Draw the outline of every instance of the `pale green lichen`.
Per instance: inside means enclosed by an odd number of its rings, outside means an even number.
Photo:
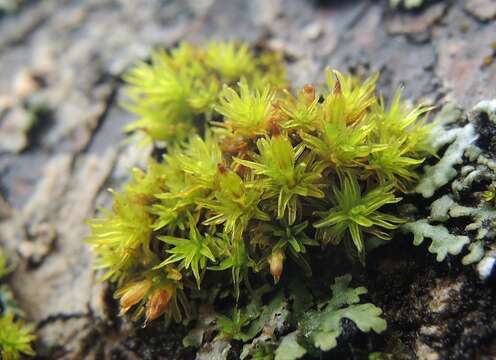
[[[469,253],[467,255],[463,257],[462,262],[465,265],[467,265],[479,262],[483,257],[485,252],[484,250],[484,246],[482,242],[483,241],[476,241],[471,243],[468,247],[468,249]]]
[[[280,344],[275,353],[275,360],[294,360],[299,359],[306,354],[307,350],[298,343],[298,338],[300,335],[298,331],[295,331],[283,337]]]
[[[491,273],[494,259],[493,251],[496,232],[496,211],[493,192],[496,179],[496,163],[493,159],[494,143],[493,135],[496,128],[496,100],[480,102],[466,117],[453,108],[441,111],[437,139],[433,144],[437,150],[447,146],[439,161],[431,166],[425,166],[425,171],[415,191],[433,200],[430,206],[430,216],[422,218],[414,214],[420,211],[409,214],[416,219],[402,226],[403,230],[414,234],[414,244],[420,244],[426,238],[433,238],[429,250],[437,255],[437,260],[441,261],[448,255],[458,255],[465,249],[466,253],[462,259],[464,265],[475,264],[482,279],[486,279]],[[448,193],[436,198],[437,190]],[[487,190],[481,191],[481,186]]]
[[[414,245],[419,246],[427,237],[432,240],[431,244],[428,249],[431,253],[436,254],[437,261],[443,261],[448,254],[457,255],[461,252],[464,246],[470,242],[469,237],[464,235],[456,235],[450,234],[446,227],[442,225],[430,225],[427,219],[406,223],[401,228],[406,232],[411,232],[414,236]]]
[[[430,220],[435,221],[445,221],[449,219],[449,215],[448,213],[451,207],[454,203],[453,199],[449,195],[445,195],[440,198],[434,201],[431,205],[431,211]]]
[[[436,190],[447,184],[456,177],[457,173],[455,166],[462,163],[462,158],[465,152],[477,138],[473,124],[468,124],[461,128],[456,128],[448,130],[438,138],[434,145],[438,149],[447,144],[450,144],[441,159],[434,165],[426,165],[424,168],[424,173],[415,189],[419,193],[425,198],[429,198],[433,196]]]
[[[279,294],[253,323],[245,322],[246,331],[238,333],[243,337],[247,337],[249,331],[255,327],[259,332],[263,327],[263,333],[249,345],[245,345],[242,353],[241,360],[250,357],[256,359],[295,360],[301,358],[308,353],[315,353],[315,348],[327,351],[337,346],[337,339],[343,331],[342,319],[346,318],[354,322],[361,331],[368,332],[372,330],[377,333],[383,332],[386,328],[386,321],[381,317],[382,311],[371,303],[360,303],[360,297],[368,291],[363,287],[353,288],[349,287],[351,280],[351,275],[346,275],[336,278],[331,288],[333,294],[330,300],[319,302],[315,310],[312,310],[315,301],[304,285],[298,284],[302,291],[307,293],[296,298],[292,306]],[[287,321],[298,322],[298,329],[284,336],[277,341],[274,334],[283,329]],[[253,308],[249,305],[241,314],[237,315],[237,319],[253,317]],[[229,320],[228,329],[233,329],[232,320]],[[288,316],[291,308],[292,321]]]
[[[424,2],[424,0],[389,0],[389,3],[392,8],[396,8],[400,6],[402,6],[407,9],[415,9],[421,7]]]
[[[349,288],[349,284],[352,276],[346,275],[335,279],[335,283],[331,287],[334,296],[330,300],[319,305],[317,310],[311,310],[305,313],[301,322],[302,333],[304,338],[318,348],[325,351],[334,348],[337,344],[337,339],[340,335],[342,331],[342,327],[341,320],[346,318],[354,322],[360,330],[367,332],[373,330],[378,333],[383,332],[386,328],[386,321],[380,317],[382,310],[370,303],[358,304],[361,295],[365,294],[368,291],[363,287],[354,288]]]

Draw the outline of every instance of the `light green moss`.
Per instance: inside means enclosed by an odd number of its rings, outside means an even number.
[[[18,360],[24,355],[31,356],[35,355],[31,345],[35,338],[32,327],[24,324],[22,311],[17,306],[10,290],[6,285],[2,285],[0,289],[0,358],[3,360]],[[1,247],[0,250],[0,280],[14,269],[7,264],[7,259]]]
[[[415,185],[420,164],[435,151],[431,135],[436,126],[427,122],[426,114],[431,109],[424,106],[410,107],[402,101],[399,91],[387,106],[376,93],[377,73],[364,81],[330,70],[326,70],[327,86],[320,94],[309,84],[293,94],[285,82],[280,59],[266,51],[256,56],[245,44],[215,43],[203,49],[184,44],[175,49],[153,53],[151,64],[141,62],[124,77],[130,85],[131,109],[142,117],[127,129],[144,130],[152,140],[167,142],[165,154],[159,162],[151,161],[147,171],[135,171],[133,180],[120,192],[114,192],[114,208],[88,223],[93,231],[87,239],[106,278],[116,283],[122,313],[132,310],[136,318],[145,318],[145,324],[164,315],[177,321],[195,319],[199,303],[224,302],[215,326],[219,337],[239,340],[251,345],[271,321],[274,312],[299,314],[288,318],[294,327],[303,327],[302,336],[314,347],[327,351],[334,347],[341,332],[340,320],[345,317],[355,322],[362,331],[384,331],[385,325],[380,309],[371,304],[357,304],[365,288],[349,289],[350,277],[338,277],[333,287],[333,298],[329,301],[310,298],[305,305],[301,301],[304,293],[310,293],[300,275],[321,276],[313,247],[343,246],[349,258],[364,261],[372,238],[391,239],[391,234],[403,221],[387,206],[400,202],[401,196]],[[260,358],[274,353],[278,341],[251,347]],[[258,299],[252,284],[257,284],[264,292],[265,303]],[[300,284],[288,283],[294,277]]]

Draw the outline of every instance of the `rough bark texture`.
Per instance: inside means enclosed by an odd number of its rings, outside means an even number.
[[[290,77],[294,85],[323,81],[323,69],[327,66],[360,74],[381,71],[380,88],[387,98],[400,84],[405,84],[405,97],[438,105],[450,100],[469,108],[482,99],[495,97],[496,64],[493,60],[496,50],[496,9],[492,0],[443,1],[431,3],[413,13],[390,10],[385,2],[351,1],[257,0],[113,0],[45,0],[25,2],[17,12],[0,14],[0,244],[19,256],[19,265],[10,282],[22,307],[36,326],[38,338],[36,348],[40,358],[170,359],[194,357],[194,351],[179,346],[185,329],[163,330],[158,324],[143,330],[119,321],[108,285],[98,282],[92,269],[92,257],[83,240],[88,231],[84,221],[93,214],[96,207],[110,205],[109,187],[118,188],[127,178],[129,168],[143,163],[149,150],[125,142],[121,128],[131,117],[118,105],[123,96],[120,74],[133,62],[146,57],[153,46],[169,47],[183,39],[199,43],[214,38],[240,39],[282,50],[288,63]],[[493,285],[481,283],[470,268],[446,262],[439,265],[425,247],[415,248],[405,241],[376,252],[361,280],[369,288],[371,299],[384,309],[389,324],[388,337],[401,339],[420,359],[496,358],[496,310],[496,296]]]

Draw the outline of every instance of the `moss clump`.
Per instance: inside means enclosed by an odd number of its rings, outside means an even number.
[[[20,359],[22,354],[31,356],[35,355],[30,343],[36,338],[32,333],[32,327],[24,325],[22,319],[22,313],[13,300],[12,294],[10,290],[6,285],[0,287],[0,356],[2,360],[15,360]],[[0,280],[13,270],[12,266],[8,266],[6,257],[0,247]]]
[[[2,359],[7,360],[15,360],[20,358],[21,354],[34,356],[35,354],[31,347],[31,343],[34,339],[31,328],[26,326],[21,321],[14,319],[14,314],[8,312],[0,316],[0,354],[2,355]]]
[[[224,84],[234,85],[242,79],[253,89],[263,90],[267,86],[282,88],[286,86],[285,74],[280,55],[264,51],[257,55],[245,44],[213,42],[204,48],[194,47],[185,43],[170,51],[158,50],[152,53],[150,63],[144,62],[139,63],[126,74],[124,78],[130,86],[128,92],[129,98],[128,109],[139,116],[138,120],[125,128],[129,131],[139,129],[144,131],[151,139],[157,141],[178,142],[185,139],[200,126],[202,121],[210,121],[216,118],[216,105],[221,101],[219,95]],[[238,111],[243,111],[242,105],[238,104]],[[230,96],[228,91],[225,96]]]
[[[282,69],[269,52],[256,57],[243,45],[238,47],[228,44],[211,44],[205,51],[184,44],[168,53],[155,52],[151,65],[141,63],[125,78],[131,83],[132,109],[144,117],[129,128],[144,128],[153,139],[174,140],[159,163],[151,159],[147,171],[135,170],[133,180],[120,192],[115,192],[113,209],[89,222],[92,232],[88,240],[97,256],[98,266],[120,288],[116,293],[123,312],[134,309],[136,319],[144,315],[148,322],[164,314],[178,321],[196,316],[198,304],[224,302],[224,315],[218,323],[219,336],[247,341],[256,336],[271,317],[262,306],[261,292],[286,309],[288,302],[282,290],[304,289],[303,283],[287,287],[290,280],[306,281],[297,275],[287,276],[287,269],[299,267],[309,276],[323,265],[314,261],[316,253],[312,248],[343,244],[350,258],[364,260],[370,238],[390,239],[390,233],[404,221],[394,215],[388,205],[398,203],[400,195],[415,184],[417,167],[432,150],[430,144],[430,126],[420,119],[429,109],[425,107],[410,108],[401,101],[399,91],[388,108],[375,94],[376,75],[363,82],[335,71],[327,70],[327,87],[319,93],[309,84],[294,94],[287,90]],[[335,299],[320,303],[310,295],[307,309],[314,308],[306,317],[294,305],[302,300],[294,294],[292,326],[302,323],[305,328],[297,337],[309,349],[331,350],[340,334],[339,319],[349,317],[360,329],[382,331],[385,327],[379,310],[371,304],[355,305],[366,289],[348,289],[350,278],[337,278],[332,288]],[[195,117],[205,121],[192,136]],[[332,332],[335,340],[324,339]],[[347,305],[357,313],[349,314]]]

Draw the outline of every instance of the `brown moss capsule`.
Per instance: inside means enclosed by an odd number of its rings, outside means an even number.
[[[239,137],[231,136],[224,139],[221,144],[221,148],[223,152],[230,154],[236,155],[245,152],[247,147],[247,144],[242,137]]]
[[[145,279],[145,280],[134,282],[116,291],[115,296],[116,298],[120,298],[120,309],[121,307],[120,315],[124,314],[133,306],[140,302],[144,298],[146,294],[149,290],[151,286],[151,279]]]
[[[315,89],[313,86],[309,84],[305,84],[303,88],[303,93],[308,102],[308,104],[311,104],[315,99]]]
[[[281,130],[279,124],[275,121],[271,121],[271,135],[274,137],[280,136],[281,132]]]
[[[342,91],[341,88],[341,84],[338,78],[336,81],[336,83],[334,89],[333,94],[337,95],[341,95]]]
[[[267,260],[269,264],[271,274],[272,274],[276,283],[278,282],[281,276],[283,271],[285,255],[283,251],[281,250],[276,250],[269,256]]]
[[[225,165],[222,163],[218,163],[217,166],[218,170],[220,174],[225,174],[227,171]]]
[[[167,286],[160,289],[155,290],[150,298],[147,303],[145,326],[151,321],[155,320],[160,316],[165,313],[169,306],[171,300],[174,293],[174,290],[172,286]]]

